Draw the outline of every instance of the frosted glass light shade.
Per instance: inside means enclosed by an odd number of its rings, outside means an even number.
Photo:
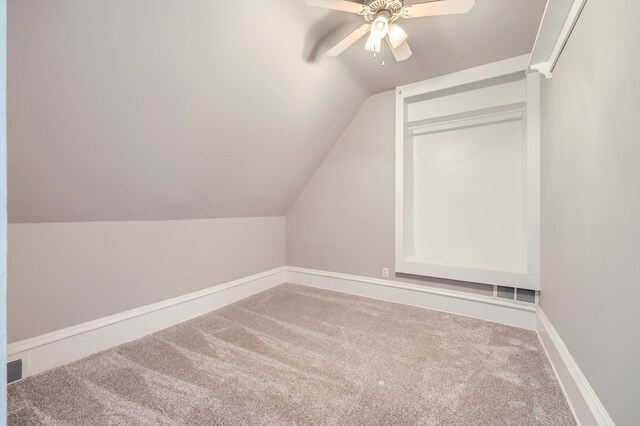
[[[368,39],[365,48],[365,50],[376,53],[380,53],[382,43],[382,39],[380,39],[371,34]]]
[[[394,23],[389,27],[388,36],[389,41],[391,45],[394,49],[398,48],[403,42],[407,40],[408,36],[406,32],[398,25]]]
[[[387,36],[389,29],[389,17],[384,14],[379,14],[373,22],[371,28],[371,35],[376,38],[380,40]]]

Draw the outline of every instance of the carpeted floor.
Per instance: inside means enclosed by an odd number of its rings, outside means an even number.
[[[9,425],[279,425],[283,424],[396,425],[561,425],[576,424],[535,332],[443,313],[293,285],[282,285],[207,315],[9,386]]]

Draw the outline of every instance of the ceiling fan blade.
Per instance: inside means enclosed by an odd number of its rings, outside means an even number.
[[[475,0],[441,0],[415,4],[404,6],[401,13],[403,18],[409,18],[457,14],[468,13],[475,5]]]
[[[326,53],[329,56],[337,56],[361,38],[370,31],[370,24],[364,24],[350,34]]]
[[[364,12],[364,5],[362,4],[344,0],[306,0],[306,4],[312,6],[324,8],[346,12],[358,14]]]
[[[398,47],[394,49],[388,37],[386,39],[389,47],[393,54],[393,55],[397,62],[402,62],[409,58],[413,54],[406,40],[401,43]]]

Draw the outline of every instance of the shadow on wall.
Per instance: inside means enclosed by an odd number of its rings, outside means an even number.
[[[303,52],[303,58],[306,63],[316,63],[319,56],[323,55],[336,43],[343,37],[349,34],[353,21],[347,14],[339,13],[330,13],[319,21],[313,24],[306,36]]]

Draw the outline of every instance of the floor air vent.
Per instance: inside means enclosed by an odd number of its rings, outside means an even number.
[[[523,289],[501,286],[494,286],[494,297],[501,299],[504,299],[519,302],[530,304],[537,304],[537,293],[535,290]]]
[[[7,363],[7,382],[10,383],[22,379],[22,361],[23,360],[19,359],[14,361]]]

